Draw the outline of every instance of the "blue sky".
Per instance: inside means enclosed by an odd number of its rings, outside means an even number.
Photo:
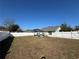
[[[72,26],[79,25],[79,0],[0,0],[0,23],[2,23],[5,18],[9,17],[15,20],[15,22],[21,26],[21,28],[26,29],[40,28],[48,26],[54,26],[59,25],[65,22],[70,25]]]

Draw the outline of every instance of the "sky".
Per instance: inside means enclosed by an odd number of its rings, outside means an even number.
[[[4,20],[4,19],[9,18],[13,19],[17,24],[21,26],[22,29],[28,29],[41,28],[49,26],[58,26],[63,23],[66,23],[71,26],[79,25],[79,0],[0,0],[0,24],[2,24]]]

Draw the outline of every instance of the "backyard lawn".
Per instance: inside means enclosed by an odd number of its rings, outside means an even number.
[[[69,39],[54,38],[46,37],[43,38],[35,37],[28,36],[30,37],[20,37],[14,38],[14,39],[10,48],[8,52],[8,54],[7,54],[5,59],[41,59],[43,57],[47,59],[79,59],[79,40],[75,40],[71,39],[67,40]]]

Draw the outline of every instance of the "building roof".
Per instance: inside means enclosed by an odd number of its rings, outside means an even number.
[[[51,31],[55,32],[60,26],[49,26],[44,28],[43,28],[40,30],[47,31]]]
[[[33,32],[42,32],[42,30],[40,29],[34,29]]]
[[[25,32],[32,32],[34,31],[30,29],[26,29],[28,30],[25,30]]]

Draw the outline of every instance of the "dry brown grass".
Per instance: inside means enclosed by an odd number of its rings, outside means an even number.
[[[45,38],[31,37],[17,37],[19,38],[15,38],[9,51],[11,53],[7,54],[6,59],[41,59],[42,56],[45,56],[46,58],[47,59],[79,59],[79,40],[71,40],[65,39],[55,38],[43,37]]]

